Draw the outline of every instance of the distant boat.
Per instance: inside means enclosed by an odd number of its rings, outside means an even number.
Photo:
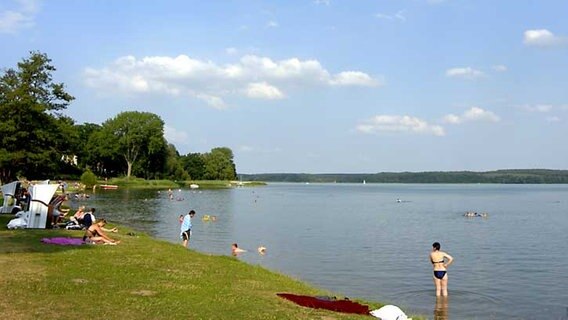
[[[364,181],[361,183],[366,184],[366,180],[362,180]]]
[[[197,184],[190,184],[190,188],[193,189],[198,189],[199,187],[199,185]]]
[[[104,184],[99,186],[101,187],[99,188],[106,190],[113,190],[118,189],[118,185],[112,185]]]

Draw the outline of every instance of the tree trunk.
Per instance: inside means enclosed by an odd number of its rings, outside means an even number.
[[[127,162],[127,178],[130,178],[132,169],[132,162],[128,161]]]

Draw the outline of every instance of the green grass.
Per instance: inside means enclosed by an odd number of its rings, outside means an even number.
[[[189,188],[191,184],[197,184],[202,189],[224,189],[233,187],[237,187],[238,181],[218,180],[194,180],[182,181],[160,180],[148,180],[141,178],[132,177],[128,179],[124,177],[114,178],[105,181],[99,181],[98,184],[111,184],[126,188],[157,188],[161,189],[168,188],[175,188],[184,187]],[[264,182],[243,182],[243,186],[262,186],[267,184]]]
[[[365,316],[350,315],[301,307],[277,297],[275,293],[284,292],[301,294],[338,295],[314,288],[287,276],[275,273],[258,266],[253,266],[228,256],[214,256],[200,253],[123,228],[111,237],[119,239],[123,242],[117,246],[87,245],[71,247],[48,245],[40,243],[40,238],[57,236],[82,237],[82,231],[52,230],[5,230],[10,216],[0,215],[0,290],[5,296],[0,301],[0,313],[3,319],[75,319],[88,318],[129,320],[156,319],[370,319]],[[377,303],[367,303],[374,309],[381,306]],[[135,232],[136,236],[128,236],[127,232]]]
[[[107,184],[116,185],[127,188],[157,188],[161,189],[166,188],[177,188],[181,185],[170,180],[148,180],[141,178],[132,177],[128,178],[124,177],[118,178],[113,178],[106,181],[99,181],[99,184]]]

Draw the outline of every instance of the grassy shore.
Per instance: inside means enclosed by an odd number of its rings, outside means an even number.
[[[116,185],[127,188],[138,188],[142,189],[146,188],[151,189],[151,188],[160,189],[185,187],[189,188],[191,184],[196,184],[202,189],[222,189],[240,186],[262,186],[267,184],[263,182],[242,182],[223,180],[194,180],[182,181],[160,180],[148,180],[141,178],[132,177],[128,179],[123,177],[119,178],[113,178],[107,181],[99,181],[99,184],[109,184]]]
[[[0,290],[3,294],[0,304],[0,314],[3,319],[73,319],[88,318],[132,320],[149,319],[366,319],[370,317],[344,314],[301,307],[277,297],[275,293],[284,292],[301,294],[336,295],[312,287],[286,276],[269,271],[261,267],[250,265],[230,256],[214,256],[200,253],[123,228],[118,233],[110,235],[122,241],[118,246],[88,245],[70,247],[41,244],[41,238],[58,236],[81,237],[82,231],[52,230],[7,230],[6,225],[11,217],[7,215],[0,215]],[[366,303],[373,308],[381,307],[376,303]]]

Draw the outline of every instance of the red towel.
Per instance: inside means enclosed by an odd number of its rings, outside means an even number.
[[[318,309],[324,309],[339,312],[357,314],[362,314],[369,315],[370,310],[368,306],[364,305],[348,300],[339,300],[320,298],[311,296],[299,295],[283,293],[276,293],[280,297],[289,300],[297,304],[302,306],[307,307]]]

